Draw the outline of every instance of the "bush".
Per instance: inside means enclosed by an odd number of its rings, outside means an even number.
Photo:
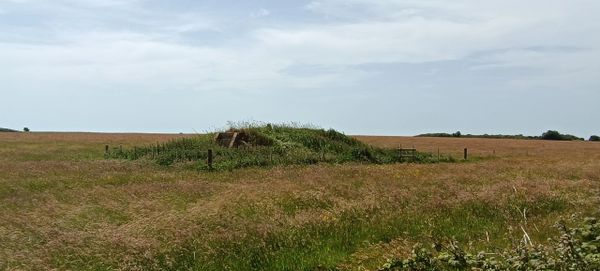
[[[483,252],[475,253],[466,252],[455,240],[446,244],[436,243],[433,247],[435,251],[418,246],[413,249],[412,256],[406,259],[391,259],[379,269],[380,271],[403,270],[600,270],[600,224],[596,218],[586,218],[581,227],[569,229],[563,221],[556,224],[561,235],[554,239],[551,244],[546,246],[542,245],[534,246],[529,242],[524,241],[517,246],[506,250],[501,254]]]
[[[600,136],[594,135],[592,135],[589,139],[589,141],[600,141]]]
[[[23,130],[25,132],[30,132],[30,129],[28,127],[24,127]]]

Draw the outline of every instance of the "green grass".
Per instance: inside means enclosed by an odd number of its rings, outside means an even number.
[[[98,224],[106,223],[109,224],[120,225],[124,224],[129,221],[130,217],[117,209],[119,208],[113,208],[101,206],[83,206],[80,211],[71,217],[67,222],[69,226],[74,228],[81,229],[88,227],[93,223]]]
[[[282,209],[285,214],[289,215],[293,215],[303,210],[316,209],[329,209],[334,206],[330,199],[323,199],[315,197],[303,197],[290,195],[286,197],[281,198],[276,204]]]
[[[511,238],[518,238],[519,234],[506,236],[506,231],[511,225],[513,219],[519,219],[511,204],[469,200],[461,203],[443,206],[423,212],[409,208],[401,207],[392,202],[384,203],[374,208],[361,209],[353,208],[332,216],[326,211],[334,207],[330,201],[313,198],[287,196],[275,200],[275,209],[266,209],[258,203],[242,199],[230,206],[231,213],[253,223],[242,225],[227,225],[219,223],[208,226],[215,231],[224,230],[230,234],[216,238],[206,238],[206,231],[197,236],[189,238],[179,246],[171,247],[150,259],[137,256],[135,266],[149,270],[333,270],[342,262],[346,262],[355,252],[368,248],[371,244],[388,243],[397,238],[402,238],[414,243],[420,242],[425,243],[435,240],[446,240],[451,238],[472,248],[496,251],[510,244]],[[321,220],[295,225],[288,225],[271,229],[261,227],[261,220],[270,218],[275,210],[280,210],[287,216],[293,216],[306,209],[321,210]],[[528,201],[527,206],[536,206],[532,219],[565,211],[567,205],[561,198],[547,197],[541,197]],[[93,270],[108,270],[115,268],[89,256],[78,257],[76,252],[72,252],[68,258],[63,254],[56,261],[59,266],[78,269],[82,266],[96,266]],[[97,215],[117,220],[126,219],[108,210],[88,210],[84,214],[94,211]],[[537,234],[537,239],[549,238],[555,232],[542,227],[544,231]],[[492,244],[484,242],[486,235],[493,240]]]

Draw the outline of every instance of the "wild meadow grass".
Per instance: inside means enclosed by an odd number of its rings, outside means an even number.
[[[209,245],[218,249],[212,253],[203,254],[194,241],[166,254],[159,256],[158,269],[171,270],[298,270],[337,270],[338,264],[370,244],[387,243],[400,236],[414,236],[413,242],[423,241],[440,240],[448,238],[467,243],[473,241],[475,236],[486,232],[488,237],[495,239],[495,245],[475,244],[476,248],[498,249],[499,245],[507,245],[514,236],[504,236],[505,232],[513,218],[518,216],[514,209],[478,202],[468,202],[457,205],[445,207],[425,213],[412,211],[404,213],[389,211],[398,207],[382,205],[372,209],[360,210],[352,209],[333,216],[323,213],[320,221],[287,227],[274,232],[265,232],[261,229],[249,228],[243,237],[215,241]],[[559,205],[542,205],[530,218],[545,217],[552,213],[566,211],[566,202],[550,198],[551,201],[559,201]],[[539,204],[549,199],[541,198]],[[529,203],[536,205],[538,201]],[[428,240],[422,236],[427,235]]]
[[[178,135],[55,134],[23,133],[0,136],[0,269],[15,270],[55,269],[60,270],[376,270],[397,260],[412,259],[414,246],[458,241],[464,251],[500,253],[519,242],[526,231],[535,245],[549,243],[547,239],[561,234],[553,225],[560,219],[575,217],[577,222],[598,212],[600,189],[600,146],[586,142],[553,142],[469,139],[360,138],[363,141],[389,148],[400,145],[416,145],[418,150],[441,149],[444,154],[458,156],[465,146],[481,157],[496,149],[496,157],[461,163],[368,163],[358,162],[279,165],[219,171],[200,171],[181,162],[167,167],[157,164],[155,159],[104,159],[104,145],[123,146],[125,150],[196,136]]]

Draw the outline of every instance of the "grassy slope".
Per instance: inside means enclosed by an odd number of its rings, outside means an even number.
[[[563,214],[596,212],[600,177],[600,145],[586,142],[555,142],[465,139],[429,139],[366,137],[360,139],[381,146],[414,145],[419,149],[460,155],[463,147],[468,147],[475,155],[490,155],[494,149],[498,158],[458,164],[320,165],[246,169],[216,173],[191,171],[176,167],[165,168],[146,161],[103,160],[103,144],[130,146],[168,140],[171,136],[153,135],[42,134],[0,134],[0,268],[42,269],[52,267],[63,269],[180,269],[186,267],[209,270],[278,269],[295,270],[337,266],[343,269],[374,268],[387,256],[407,253],[415,242],[452,236],[475,248],[493,249],[505,245],[510,235],[519,236],[518,226],[523,225],[537,243],[553,233],[552,223]],[[527,209],[525,221],[522,209]]]

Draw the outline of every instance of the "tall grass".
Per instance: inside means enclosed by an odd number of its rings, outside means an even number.
[[[467,202],[453,206],[432,210],[427,213],[417,212],[400,213],[393,211],[394,206],[383,205],[365,209],[349,209],[333,217],[328,216],[327,212],[323,212],[320,221],[314,221],[300,225],[291,225],[275,230],[258,227],[249,227],[244,229],[244,234],[240,235],[233,233],[230,237],[213,240],[206,240],[201,237],[193,238],[181,246],[157,256],[149,262],[141,262],[137,265],[148,267],[152,266],[160,270],[338,270],[339,263],[347,259],[355,252],[373,244],[388,243],[401,236],[407,237],[411,236],[418,240],[431,240],[427,238],[423,239],[423,235],[430,235],[435,241],[450,237],[465,243],[474,239],[474,234],[488,231],[492,237],[512,239],[514,236],[503,236],[503,231],[509,226],[507,216],[512,218],[511,209],[504,206],[475,202]],[[202,251],[202,245],[207,245],[215,249]],[[317,209],[330,209],[328,205],[319,205]],[[203,244],[199,244],[197,240],[203,240]],[[504,240],[507,245],[511,240]],[[493,213],[490,209],[500,211]]]

